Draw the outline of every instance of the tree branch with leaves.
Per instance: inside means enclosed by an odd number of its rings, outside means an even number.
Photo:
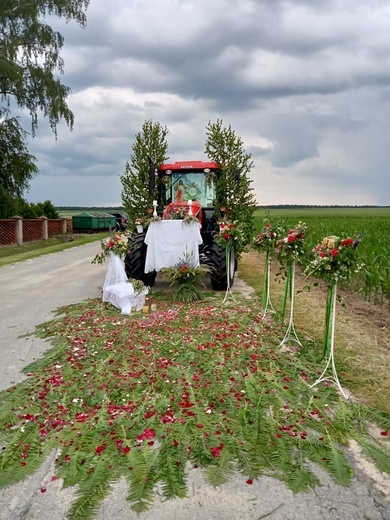
[[[147,212],[152,206],[152,201],[157,198],[158,183],[153,183],[152,190],[150,194],[149,185],[149,176],[152,163],[156,169],[168,159],[167,153],[168,145],[166,139],[168,133],[168,129],[159,123],[154,123],[151,119],[144,122],[141,132],[136,134],[134,142],[132,146],[132,153],[130,159],[126,164],[124,174],[120,177],[122,184],[122,202],[129,219],[130,224],[133,226],[137,218],[141,218],[147,216]]]
[[[215,206],[217,219],[224,217],[234,221],[238,221],[243,224],[244,243],[248,244],[252,241],[253,231],[253,215],[256,203],[251,185],[252,181],[248,176],[254,165],[250,154],[246,153],[241,139],[230,126],[224,128],[222,120],[218,119],[215,123],[209,122],[206,128],[206,143],[205,152],[210,160],[215,161],[220,167],[219,179],[216,185],[216,197]]]

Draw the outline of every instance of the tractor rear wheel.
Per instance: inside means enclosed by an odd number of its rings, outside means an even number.
[[[142,280],[145,285],[150,287],[154,286],[156,277],[156,272],[154,271],[147,273],[144,272],[146,256],[147,246],[144,241],[145,237],[145,233],[133,233],[128,239],[128,252],[125,258],[125,271],[128,278],[133,278],[138,280]]]
[[[228,262],[229,260],[229,265],[227,265],[227,255],[225,249],[218,245],[217,243],[213,242],[210,248],[209,255],[209,263],[212,267],[212,271],[210,275],[212,290],[222,291],[228,289],[228,281],[227,277],[229,274],[229,285],[230,287],[234,284],[235,264],[235,253],[233,245],[231,247]]]

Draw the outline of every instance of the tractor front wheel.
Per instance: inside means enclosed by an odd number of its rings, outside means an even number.
[[[128,239],[128,252],[125,258],[125,271],[128,278],[133,278],[142,281],[145,285],[151,287],[155,285],[156,273],[155,271],[148,273],[144,273],[146,256],[147,246],[144,241],[145,237],[145,232],[141,233],[133,233]]]
[[[210,248],[209,262],[212,268],[212,271],[210,275],[212,290],[221,291],[228,289],[228,275],[229,277],[229,287],[232,287],[234,282],[235,268],[235,256],[234,245],[231,246],[229,255],[227,255],[226,250],[218,245],[217,243],[213,242]],[[229,256],[228,261],[228,266],[227,263],[227,256]]]

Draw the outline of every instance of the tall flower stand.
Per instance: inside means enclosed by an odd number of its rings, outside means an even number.
[[[262,319],[264,319],[267,314],[277,314],[271,302],[270,295],[270,275],[271,255],[269,251],[266,252],[263,288],[262,302],[263,312]]]
[[[337,281],[334,280],[328,290],[327,299],[327,303],[325,325],[324,357],[327,356],[327,363],[321,375],[310,387],[311,388],[326,380],[334,382],[345,399],[349,398],[345,393],[339,381],[336,370],[334,354],[334,345],[335,323],[336,313],[337,291]],[[332,375],[325,376],[329,367],[331,367]],[[330,342],[330,349],[329,346],[329,340]]]
[[[295,271],[295,262],[293,262],[287,266],[287,273],[285,290],[282,305],[282,322],[283,324],[286,309],[287,299],[289,299],[290,303],[290,314],[288,326],[284,337],[279,346],[282,347],[286,343],[290,341],[295,341],[299,346],[303,347],[297,336],[293,322],[294,300]]]
[[[235,298],[231,289],[230,282],[230,271],[231,263],[232,247],[231,240],[230,240],[226,242],[225,251],[226,265],[227,287],[223,303],[225,303],[229,295],[230,295],[233,300],[237,303],[237,301]]]

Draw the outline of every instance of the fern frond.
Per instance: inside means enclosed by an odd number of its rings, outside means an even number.
[[[215,488],[227,482],[233,474],[236,468],[232,460],[231,456],[225,448],[222,453],[222,457],[220,459],[216,459],[216,464],[209,466],[203,470],[203,474],[206,482]]]
[[[353,403],[352,406],[356,418],[364,419],[370,422],[374,423],[381,428],[388,430],[390,430],[390,414],[377,409],[373,409],[369,408],[363,404],[359,403]]]
[[[89,520],[95,517],[104,498],[109,494],[112,485],[115,480],[117,480],[117,474],[108,468],[107,461],[99,460],[96,464],[88,478],[87,478],[80,483],[76,492],[79,498],[72,504],[69,514],[69,520]]]
[[[147,511],[152,506],[154,499],[155,495],[154,488],[154,482],[150,481],[144,481],[146,482],[131,483],[129,495],[125,498],[131,502],[131,509],[138,514]]]
[[[7,445],[0,455],[0,488],[3,488],[21,480],[27,476],[33,474],[41,465],[44,461],[50,449],[49,445],[42,446],[38,437],[38,429],[36,425],[31,423],[26,425],[15,432],[9,440]],[[22,456],[25,452],[25,457]]]
[[[282,479],[293,493],[297,493],[306,491],[311,488],[317,487],[320,483],[319,479],[303,464],[298,464],[290,465],[290,468],[284,473]]]
[[[180,456],[177,449],[173,445],[169,446],[167,442],[161,450],[159,461],[160,473],[162,481],[162,489],[164,498],[169,499],[177,497],[183,498],[187,496],[187,488],[185,476],[185,458]]]
[[[322,466],[328,471],[330,475],[336,483],[340,485],[345,486],[349,485],[351,479],[353,475],[353,471],[343,453],[339,450],[338,450],[333,442],[327,443],[328,448],[326,457],[323,465]]]
[[[368,442],[362,442],[363,452],[369,459],[373,461],[379,470],[388,474],[390,474],[390,450],[383,448],[381,449]]]
[[[153,502],[155,494],[155,486],[158,480],[158,460],[159,454],[158,450],[150,449],[147,445],[141,449],[132,449],[127,455],[128,460],[132,468],[127,477],[130,482],[130,492],[126,498],[131,502],[131,509],[138,514],[149,509]]]

